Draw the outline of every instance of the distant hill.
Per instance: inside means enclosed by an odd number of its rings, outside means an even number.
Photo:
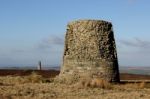
[[[37,67],[35,66],[7,66],[3,67],[5,66],[0,66],[0,69],[7,69],[20,70],[37,70]],[[42,69],[45,70],[53,70],[51,69],[56,70],[60,70],[60,67],[58,66],[43,66]]]
[[[119,67],[121,73],[128,73],[133,74],[137,74],[150,75],[150,67],[141,67],[143,66],[139,67],[135,67],[137,66],[132,67],[128,67],[124,66],[125,67],[121,66],[120,65],[120,69]]]
[[[135,74],[150,75],[150,67],[139,67],[133,66],[135,67],[131,66],[132,67],[126,66],[120,66],[119,69],[120,69],[120,73],[126,73]],[[37,70],[37,67],[35,66],[9,66],[5,67],[0,67],[0,69],[7,69],[22,70]],[[60,70],[60,66],[43,66],[43,68],[41,69],[46,70],[53,70],[51,69],[56,70]]]

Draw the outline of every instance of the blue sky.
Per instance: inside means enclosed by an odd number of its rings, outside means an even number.
[[[112,22],[114,30],[117,47],[119,63],[120,66],[150,66],[150,38],[149,40],[150,34],[150,11],[149,13],[150,5],[149,7],[150,1],[148,0],[0,0],[0,66],[17,66],[36,65],[40,59],[44,65],[49,65],[53,66],[60,65],[62,60],[64,41],[64,36],[66,31],[66,27],[67,23],[74,20],[83,19],[93,19],[104,20]]]

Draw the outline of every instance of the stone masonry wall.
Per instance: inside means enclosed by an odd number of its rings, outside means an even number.
[[[92,78],[97,77],[102,78],[108,81],[113,82],[119,82],[119,73],[117,55],[116,48],[113,31],[112,28],[112,24],[109,22],[104,21],[100,20],[77,20],[79,21],[74,21],[69,23],[67,26],[67,30],[65,40],[65,46],[63,60],[63,64],[61,68],[61,74],[59,75],[65,75],[70,74],[70,75],[76,72],[77,73],[80,75],[84,75],[87,74],[91,76]]]

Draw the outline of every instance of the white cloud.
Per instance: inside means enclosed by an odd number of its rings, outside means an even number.
[[[64,45],[64,37],[52,36],[54,37],[50,37],[42,39],[40,43],[38,44],[38,48],[41,49],[47,49],[51,48],[55,46],[60,46]]]
[[[141,49],[145,48],[149,48],[150,50],[150,41],[142,40],[138,38],[136,38],[132,40],[120,40],[120,43],[123,45],[130,47],[134,47],[143,48]]]
[[[150,62],[149,59],[150,61],[150,41],[148,40],[147,40],[136,38],[128,40],[127,39],[125,40],[126,39],[122,40],[119,40],[118,44],[122,47],[120,48],[119,46],[118,53],[118,54],[120,65],[135,66],[149,66]]]

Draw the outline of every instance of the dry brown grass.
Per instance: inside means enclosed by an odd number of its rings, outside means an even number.
[[[138,89],[139,87],[140,86],[136,83],[128,83],[121,85],[117,85],[116,89],[117,87],[118,89],[118,87],[122,89],[129,89],[127,88],[134,89]]]
[[[43,81],[43,77],[42,76],[37,74],[36,72],[32,72],[30,75],[25,77],[26,83],[31,83],[29,82],[34,83],[41,83]]]
[[[78,83],[78,86],[74,84],[73,85],[57,83],[53,82],[53,81],[49,83],[45,83],[47,79],[46,79],[39,75],[33,72],[31,75],[22,77],[19,76],[15,77],[10,76],[4,77],[0,77],[0,99],[150,99],[150,84],[147,83],[143,81],[143,82],[139,83],[135,83],[115,84],[111,84],[108,82],[102,79],[97,78],[89,79],[82,79],[80,83]],[[77,88],[79,85],[83,87]]]
[[[144,81],[140,82],[138,82],[134,81],[136,82],[129,82],[131,83],[128,82],[124,84],[120,84],[114,85],[112,86],[116,89],[120,89],[124,90],[129,89],[137,89],[135,90],[144,89],[149,89],[150,87],[150,83]]]
[[[146,82],[142,81],[139,85],[139,88],[146,88]]]
[[[106,89],[111,89],[112,88],[112,84],[111,84],[107,81],[102,79],[96,78],[94,80],[93,78],[90,84],[91,84],[91,87],[96,87]]]
[[[49,78],[45,78],[35,72],[32,72],[30,75],[26,76],[21,76],[23,77],[19,76],[12,77],[14,76],[12,76],[0,77],[0,85],[6,84],[4,85],[14,84],[18,84],[33,83],[44,83],[51,82],[51,79]]]
[[[84,87],[82,88],[86,87],[97,88],[107,89],[111,89],[112,88],[112,84],[111,84],[105,80],[99,78],[95,78],[93,79],[87,79],[81,80],[81,83],[80,81],[79,86]]]

